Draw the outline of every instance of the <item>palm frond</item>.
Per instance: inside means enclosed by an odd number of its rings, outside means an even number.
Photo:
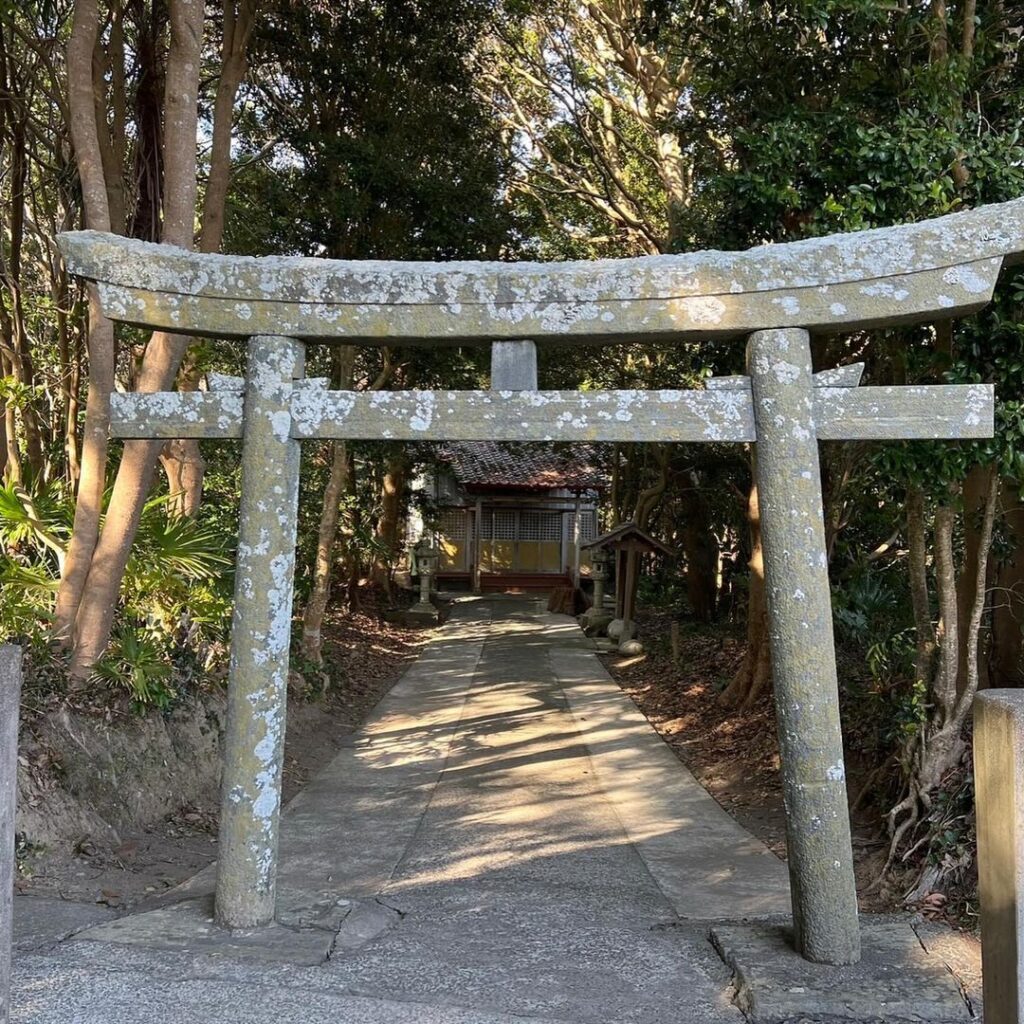
[[[168,516],[165,496],[147,503],[142,515],[132,556],[139,574],[173,574],[193,581],[214,579],[232,564],[226,550],[226,538],[215,530],[189,518]]]

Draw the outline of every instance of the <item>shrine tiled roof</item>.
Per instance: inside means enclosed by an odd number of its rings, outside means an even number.
[[[606,475],[601,467],[597,446],[535,443],[449,442],[439,450],[440,458],[448,464],[459,483],[468,488],[569,489],[602,490],[606,485]]]

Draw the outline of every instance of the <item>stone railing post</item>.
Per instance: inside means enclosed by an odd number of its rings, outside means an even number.
[[[290,401],[294,383],[304,374],[304,345],[286,337],[262,336],[250,339],[244,399],[240,513],[231,650],[216,894],[217,922],[232,929],[264,926],[274,919],[278,837],[288,681],[300,457],[300,443],[291,437]]]
[[[974,764],[981,927],[984,1015],[986,1024],[1018,1024],[1024,1017],[1022,990],[1024,983],[1024,790],[1024,690],[996,689],[979,692],[974,704]]]
[[[13,889],[16,869],[15,828],[17,797],[17,757],[21,684],[21,649],[13,645],[2,645],[0,649],[0,1024],[8,1024],[10,1012],[10,998],[13,919]]]
[[[764,330],[750,335],[747,354],[756,429],[756,483],[759,490],[772,670],[787,821],[787,845],[797,951],[810,961],[848,965],[860,959],[858,915],[841,730],[817,438],[813,414],[813,386],[809,336],[805,330]]]

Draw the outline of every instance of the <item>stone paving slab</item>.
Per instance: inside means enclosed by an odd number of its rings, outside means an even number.
[[[212,896],[206,896],[106,923],[90,929],[79,936],[82,941],[138,944],[151,949],[199,951],[209,957],[292,963],[313,966],[323,963],[331,953],[340,919],[331,927],[291,927],[276,923],[262,929],[230,932],[215,925]]]
[[[19,965],[17,997],[11,1017],[12,1024],[35,1024],[43,1020],[63,1024],[523,1024],[531,1018],[432,1005],[425,1002],[395,1000],[271,984],[252,978],[240,980],[202,977],[157,978],[149,971],[128,970],[103,973],[66,966],[49,958]],[[545,1024],[570,1024],[547,1016]]]
[[[959,983],[941,956],[930,954],[921,941],[910,920],[862,920],[862,960],[858,965],[837,967],[809,963],[793,951],[791,929],[786,925],[715,926],[711,931],[715,945],[735,973],[736,1001],[754,1024],[771,1024],[800,1019],[820,1019],[859,1021],[925,1022],[931,1024],[966,1024],[973,1019]]]
[[[13,928],[13,946],[15,950],[25,952],[52,946],[89,927],[109,921],[115,916],[115,911],[102,905],[70,901],[52,897],[28,895],[16,895],[14,899]]]
[[[509,612],[486,644],[446,764],[416,837],[380,897],[402,915],[401,923],[380,941],[331,959],[324,969],[352,990],[400,998],[428,998],[431,1003],[540,1017],[659,1024],[684,1003],[691,1021],[734,1022],[738,1016],[729,1003],[727,975],[702,931],[680,929],[678,915],[659,889],[619,821],[591,761],[587,737],[580,732],[551,666],[552,651],[574,634],[552,631],[543,615]]]
[[[622,828],[660,888],[683,919],[708,921],[764,918],[791,913],[787,867],[722,808],[695,779],[622,690],[562,617],[548,615],[544,621],[548,632],[565,639],[552,649],[552,668],[565,693],[608,801],[613,805]]]

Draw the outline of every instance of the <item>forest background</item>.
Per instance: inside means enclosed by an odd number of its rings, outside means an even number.
[[[108,396],[115,390],[199,389],[208,371],[241,372],[239,347],[112,325],[64,268],[54,240],[61,231],[88,227],[210,252],[303,254],[355,259],[587,259],[730,248],[912,221],[1024,195],[1024,14],[1010,0],[445,0],[210,0],[0,0],[0,583],[0,633],[27,646],[32,693],[130,702],[143,714],[157,714],[223,679],[239,484],[236,446],[210,442],[107,442]],[[994,381],[998,432],[991,443],[822,444],[828,546],[843,677],[844,725],[852,756],[871,767],[856,801],[873,813],[886,850],[883,869],[913,895],[970,882],[973,868],[970,705],[979,686],[1024,686],[1024,277],[1009,270],[988,310],[964,321],[841,336],[814,343],[818,368],[863,360],[870,384]],[[632,518],[683,555],[644,582],[644,602],[665,609],[689,631],[743,637],[743,660],[715,698],[738,720],[765,707],[770,686],[756,492],[751,486],[751,453],[733,445],[609,445],[605,525]],[[410,446],[331,443],[304,446],[296,662],[332,680],[321,633],[328,606],[355,610],[392,585],[412,477],[432,455]],[[686,345],[580,350],[571,362],[541,357],[542,387],[701,387],[708,376],[741,370],[741,345]],[[486,387],[486,355],[474,350],[367,350],[314,348],[309,371],[354,388]]]

